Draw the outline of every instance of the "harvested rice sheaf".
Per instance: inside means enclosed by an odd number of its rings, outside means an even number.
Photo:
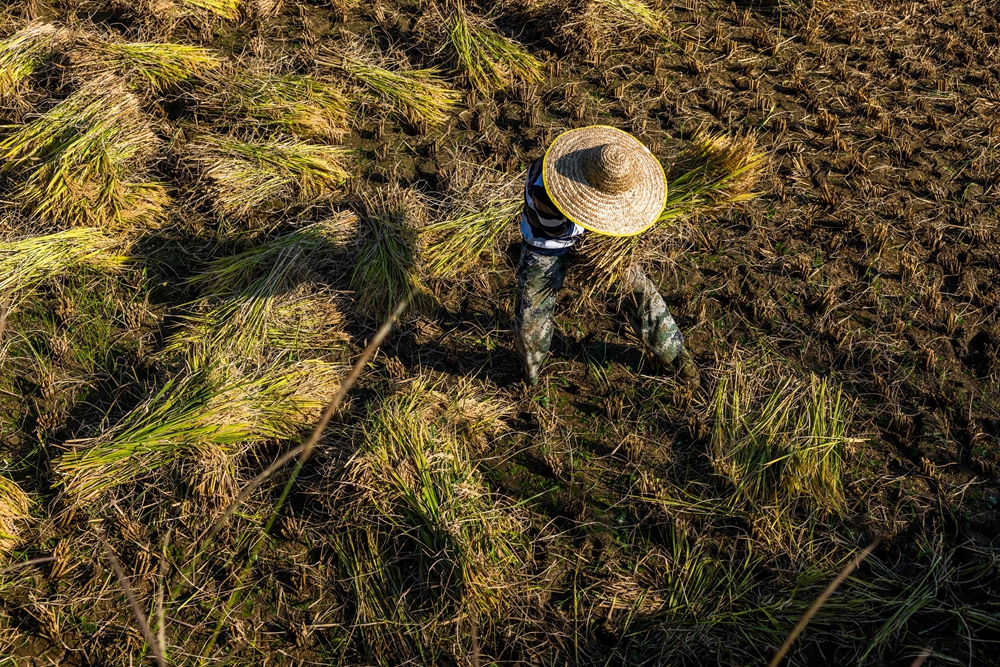
[[[36,22],[28,25],[0,42],[0,105],[20,112],[26,109],[25,88],[26,82],[36,69],[54,55],[62,42],[69,41],[69,32],[50,23]]]
[[[31,501],[27,494],[14,482],[0,474],[0,553],[4,552],[17,544],[21,528],[30,518],[29,512],[31,507]]]
[[[666,13],[641,0],[584,0],[570,4],[565,21],[558,31],[558,40],[568,47],[593,56],[603,48],[627,44],[646,37],[664,39],[668,37],[670,24]]]
[[[220,56],[211,50],[200,47],[180,44],[148,42],[106,42],[94,40],[79,47],[73,54],[74,65],[87,78],[112,74],[121,75],[128,79],[136,78],[156,92],[172,89],[187,81],[201,77],[221,67],[224,62]]]
[[[123,243],[98,229],[78,228],[52,234],[11,241],[0,242],[0,294],[11,300],[11,308],[15,307],[45,281],[67,274],[74,274],[85,268],[101,271],[118,270],[127,259],[120,255]]]
[[[208,183],[198,189],[198,199],[211,205],[220,216],[246,219],[277,209],[283,210],[292,204],[305,205],[330,195],[349,177],[343,166],[346,149],[325,145],[311,144],[288,138],[249,143],[232,137],[206,135],[186,145],[184,160],[195,168]]]
[[[474,16],[466,11],[463,4],[459,1],[448,16],[442,18],[447,42],[457,69],[473,87],[487,93],[499,90],[505,90],[517,82],[537,83],[543,80],[542,63],[519,44],[499,33],[486,18]]]
[[[412,122],[422,121],[432,124],[443,124],[450,116],[450,112],[460,101],[461,95],[448,85],[436,69],[409,69],[357,44],[353,43],[337,51],[326,52],[317,59],[317,64],[340,72],[353,79],[393,107],[396,111]]]
[[[241,125],[251,124],[261,128],[286,132],[305,138],[317,139],[337,143],[348,133],[347,119],[351,101],[338,87],[311,77],[292,74],[247,74],[244,67],[234,72],[227,68],[214,73],[209,84],[199,91],[199,109],[206,114]]]
[[[245,446],[257,442],[296,439],[314,422],[339,385],[343,366],[319,361],[281,362],[244,371],[241,367],[211,364],[195,368],[170,380],[144,403],[138,406],[107,432],[94,438],[67,443],[74,448],[53,462],[59,484],[73,503],[81,504],[94,501],[114,488],[150,477],[162,476],[184,462],[229,461]],[[221,482],[218,488],[232,488]]]
[[[488,437],[504,430],[505,403],[475,394],[467,387],[444,394],[420,380],[383,400],[364,423],[359,450],[350,463],[329,502],[343,520],[334,540],[340,574],[353,595],[351,626],[360,646],[386,660],[403,663],[419,655],[432,656],[443,650],[455,649],[451,623],[466,614],[474,614],[483,637],[507,631],[527,590],[525,516],[491,489],[475,466],[471,433]],[[423,628],[419,634],[409,630],[414,624]]]
[[[45,113],[6,137],[0,144],[1,170],[20,182],[12,189],[17,202],[32,214],[45,221],[60,225],[122,227],[149,222],[162,216],[168,197],[161,184],[143,180],[147,165],[159,148],[160,141],[135,97],[117,77],[104,77],[89,83]]]

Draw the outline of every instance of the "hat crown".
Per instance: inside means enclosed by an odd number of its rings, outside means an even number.
[[[616,194],[629,190],[635,183],[637,172],[632,154],[627,148],[616,144],[604,144],[595,151],[585,166],[585,173],[589,182],[599,190],[608,194]]]

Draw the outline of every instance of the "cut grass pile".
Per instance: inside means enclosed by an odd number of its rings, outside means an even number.
[[[0,474],[0,555],[17,544],[22,526],[30,520],[31,499],[15,482]]]
[[[239,18],[242,0],[180,0],[183,6],[200,10],[221,18],[231,20]]]
[[[0,243],[0,292],[7,301],[8,309],[14,309],[22,302],[30,297],[35,289],[48,280],[64,275],[77,273],[86,268],[101,271],[112,271],[120,268],[127,259],[119,254],[122,249],[122,242],[97,229],[79,228],[56,233]]]
[[[149,478],[160,480],[184,460],[204,463],[214,480],[204,488],[233,490],[236,484],[226,481],[231,476],[230,467],[241,447],[264,441],[284,441],[299,437],[316,419],[339,385],[343,366],[315,360],[291,363],[283,362],[247,370],[225,364],[196,366],[169,380],[145,402],[124,416],[115,426],[96,437],[65,443],[72,449],[58,457],[52,466],[58,481],[72,505],[92,503],[117,487]],[[203,483],[200,478],[191,483],[196,487]]]
[[[167,195],[162,185],[147,180],[147,167],[161,145],[149,118],[143,113],[137,100],[120,79],[104,77],[92,81],[46,112],[6,137],[0,144],[1,170],[19,180],[13,191],[19,204],[32,214],[47,222],[62,226],[122,227],[150,222],[162,216],[167,202]]]
[[[559,28],[559,41],[572,48],[578,49],[592,58],[606,49],[624,42],[633,42],[649,37],[666,40],[669,34],[670,20],[664,12],[640,0],[586,0],[569,11],[565,21]]]
[[[526,517],[492,491],[474,465],[477,440],[500,432],[507,409],[501,401],[472,394],[467,386],[447,395],[418,380],[383,399],[364,423],[358,453],[352,458],[331,500],[331,510],[342,517],[334,545],[341,579],[353,600],[347,621],[356,649],[380,664],[401,663],[412,660],[435,662],[447,655],[461,655],[470,649],[453,625],[475,623],[483,640],[492,642],[505,633],[528,591]]]
[[[486,18],[476,16],[467,12],[462,2],[458,2],[448,15],[442,19],[448,46],[452,53],[456,68],[474,88],[486,93],[507,89],[518,82],[536,83],[543,80],[542,62],[514,41],[499,33]]]
[[[337,87],[309,76],[293,74],[249,74],[243,66],[234,71],[228,67],[218,70],[208,77],[211,82],[198,91],[198,109],[210,117],[241,125],[289,133],[302,137],[337,143],[347,134],[350,99]]]
[[[418,306],[426,304],[428,292],[418,269],[417,254],[417,230],[421,227],[425,216],[424,203],[415,192],[396,187],[376,189],[362,194],[356,202],[361,222],[353,254],[354,269],[350,277],[350,285],[355,294],[354,304],[357,312],[372,319],[383,320],[404,297],[415,301]]]
[[[339,51],[324,53],[316,61],[318,65],[344,73],[386,102],[398,113],[411,122],[425,122],[432,125],[440,125],[448,120],[461,99],[460,93],[448,85],[435,68],[409,69],[354,44]]]
[[[197,203],[210,205],[219,216],[246,220],[267,215],[277,210],[285,210],[291,205],[304,206],[330,196],[349,176],[343,165],[346,149],[322,144],[311,144],[291,138],[277,138],[260,141],[244,141],[230,136],[204,135],[184,146],[182,159],[207,182],[195,188]]]
[[[212,50],[201,47],[171,43],[143,42],[123,42],[103,41],[95,39],[85,43],[73,52],[74,67],[79,68],[81,78],[85,79],[110,75],[118,75],[130,80],[138,79],[157,93],[175,89],[185,82],[205,76],[223,65],[223,59]]]
[[[28,106],[25,96],[25,84],[38,67],[44,63],[55,54],[60,43],[68,38],[69,32],[50,23],[33,22],[0,42],[0,101],[3,105],[19,111],[25,110]]]

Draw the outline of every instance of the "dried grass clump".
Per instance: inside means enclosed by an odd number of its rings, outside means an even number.
[[[337,143],[346,135],[350,101],[338,87],[311,77],[292,74],[246,74],[249,65],[243,63],[238,69],[224,68],[215,72],[210,78],[210,83],[199,91],[199,109],[208,115],[243,125],[249,124],[275,131],[287,132],[298,136]]]
[[[223,65],[223,59],[211,50],[200,47],[171,43],[141,42],[105,42],[94,40],[73,53],[74,64],[86,79],[110,75],[120,75],[130,80],[134,78],[140,80],[157,93],[176,88],[184,82],[205,76]]]
[[[715,421],[710,435],[710,449],[713,466],[733,487],[732,505],[757,516],[779,533],[784,532],[781,521],[799,509],[821,518],[839,515],[843,510],[844,496],[841,480],[841,465],[844,447],[852,441],[846,434],[850,416],[848,399],[830,381],[812,376],[808,382],[767,359],[745,360],[738,349],[732,356],[725,372],[720,378],[711,402]]]
[[[307,205],[330,195],[349,178],[342,164],[347,149],[325,145],[311,144],[288,138],[281,138],[258,142],[247,142],[231,137],[205,135],[186,145],[184,158],[207,182],[198,189],[196,201],[209,205],[221,216],[244,220],[294,205]]]
[[[222,364],[198,366],[170,380],[143,404],[139,405],[108,431],[94,438],[68,442],[75,448],[56,459],[53,467],[60,486],[73,504],[80,505],[94,501],[114,488],[167,473],[185,460],[198,462],[217,472],[213,488],[232,489],[218,463],[230,462],[242,447],[258,442],[296,439],[314,422],[339,385],[343,367],[320,361],[291,362],[283,362],[248,370]]]
[[[543,80],[542,63],[518,44],[499,33],[488,19],[470,14],[466,11],[463,4],[459,1],[447,16],[437,18],[444,26],[446,41],[458,70],[472,86],[486,93],[506,89],[518,82],[536,83]]]
[[[353,43],[337,52],[328,52],[317,58],[317,64],[343,73],[374,93],[411,122],[425,122],[433,125],[445,123],[461,99],[459,92],[450,87],[435,68],[409,69],[357,44]]]
[[[0,554],[17,545],[22,525],[30,520],[31,501],[27,494],[14,482],[0,474]]]
[[[238,18],[240,14],[241,0],[180,0],[183,6],[206,12],[210,14],[221,18],[230,20]]]
[[[577,251],[593,280],[593,289],[620,284],[628,280],[629,273],[647,261],[664,242],[666,234],[677,221],[691,219],[714,209],[750,200],[760,195],[752,190],[767,167],[767,155],[758,150],[756,137],[751,134],[739,137],[698,131],[683,148],[667,172],[668,184],[666,204],[653,228],[640,235],[628,237],[615,237],[593,234],[588,235]]]
[[[607,46],[615,47],[649,37],[668,40],[670,21],[666,13],[640,0],[583,0],[572,5],[567,12],[566,20],[558,31],[559,41],[566,46],[592,56]]]
[[[421,244],[421,258],[426,269],[432,276],[445,279],[467,277],[483,265],[484,257],[488,256],[490,265],[494,266],[504,244],[512,239],[516,232],[518,216],[523,206],[523,199],[520,195],[523,187],[524,173],[514,176],[485,168],[479,168],[462,164],[456,172],[465,176],[456,178],[444,200],[443,220],[432,223],[420,229]]]
[[[61,42],[66,41],[69,37],[69,32],[50,23],[33,22],[0,42],[0,105],[15,111],[23,111],[27,108],[25,83],[38,67],[44,63],[55,54]]]
[[[104,77],[91,82],[36,119],[6,137],[0,144],[1,170],[21,180],[13,191],[19,204],[44,221],[62,225],[83,225],[121,227],[148,222],[162,216],[167,200],[166,192],[161,185],[143,180],[147,165],[156,153],[160,143],[148,117],[142,112],[137,100],[118,78]]]
[[[45,282],[62,275],[75,274],[85,268],[98,271],[118,270],[127,259],[118,254],[122,248],[122,242],[107,235],[97,229],[79,228],[42,236],[31,237],[19,240],[0,242],[0,294],[11,301],[9,305],[13,308],[30,296],[35,289]]]
[[[355,267],[350,278],[350,285],[355,294],[355,307],[358,312],[368,317],[381,320],[390,314],[398,302],[406,298],[416,301],[418,306],[426,305],[428,292],[418,272],[417,261],[417,230],[421,227],[425,215],[423,203],[415,192],[393,187],[362,193],[357,203],[361,223],[353,254]]]
[[[401,664],[412,661],[437,663],[444,654],[462,650],[452,626],[471,616],[487,646],[508,632],[527,591],[525,516],[491,489],[476,468],[464,434],[470,430],[487,436],[499,432],[506,412],[502,402],[475,396],[468,387],[456,395],[443,394],[419,380],[383,401],[364,423],[359,452],[350,461],[329,502],[343,520],[334,535],[340,576],[354,601],[348,622],[358,650],[383,661]]]

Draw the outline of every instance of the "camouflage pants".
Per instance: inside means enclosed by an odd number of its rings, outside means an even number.
[[[553,316],[557,295],[563,284],[566,271],[572,261],[571,254],[548,256],[535,253],[522,243],[521,259],[518,271],[518,290],[515,317],[515,345],[529,372],[537,373],[549,350],[554,329]],[[631,324],[650,352],[665,364],[673,361],[683,347],[683,338],[662,297],[655,286],[644,273],[636,269],[627,283],[619,286],[617,290],[628,313]]]

